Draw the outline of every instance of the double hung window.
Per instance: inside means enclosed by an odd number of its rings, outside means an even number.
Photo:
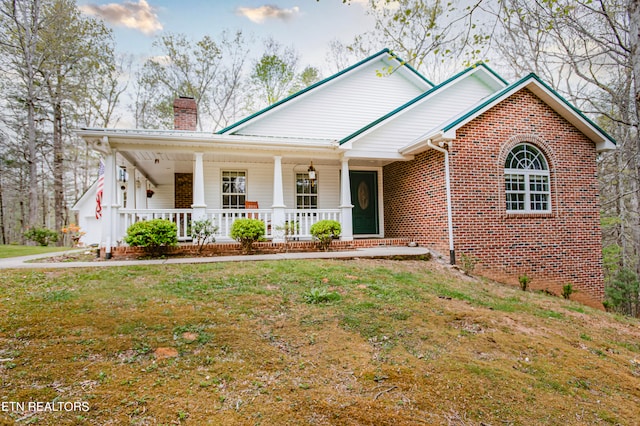
[[[224,209],[233,209],[244,208],[246,199],[246,171],[222,171],[222,203]]]
[[[308,173],[296,173],[296,203],[297,209],[317,209],[318,203],[318,183],[317,179],[311,180]]]

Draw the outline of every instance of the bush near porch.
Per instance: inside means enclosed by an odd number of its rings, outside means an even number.
[[[241,244],[244,253],[251,253],[254,242],[260,241],[264,236],[266,231],[264,222],[258,219],[244,218],[242,219],[237,219],[233,224],[231,228],[230,236],[236,240]]]
[[[332,220],[321,220],[311,226],[310,231],[313,237],[318,240],[318,245],[322,250],[327,251],[333,240],[339,237],[341,233],[341,225],[339,222]]]
[[[130,226],[127,230],[127,235],[124,240],[129,245],[135,247],[141,247],[149,254],[156,256],[164,253],[168,247],[176,246],[178,242],[177,237],[177,225],[169,220],[163,219],[154,219],[152,220],[138,222]]]

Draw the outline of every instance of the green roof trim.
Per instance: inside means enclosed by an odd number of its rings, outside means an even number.
[[[384,50],[379,53],[381,53],[385,51],[386,50],[389,55],[394,59],[401,63],[400,64],[408,69],[421,79],[423,80],[430,85],[430,86],[435,87],[436,85],[419,72],[412,66],[397,55],[388,49],[384,49]]]
[[[404,65],[419,78],[431,86],[434,86],[434,84],[408,64],[406,63],[387,48],[386,48],[372,55],[341,71],[313,84],[254,113],[237,122],[234,123],[214,133],[217,134],[223,134],[247,122],[260,115],[273,109],[278,106],[283,104],[326,83],[359,67],[383,54],[387,54]]]
[[[503,84],[508,85],[508,83],[490,68],[483,63],[478,63],[458,73],[441,83],[433,87],[429,90],[419,95],[411,100],[360,129],[340,140],[339,143],[341,145],[356,137],[372,128],[423,99],[436,91],[474,70],[480,66],[487,69],[490,73],[500,80]]]
[[[484,62],[478,62],[472,67],[477,67],[481,66],[491,73],[491,74],[504,84],[509,86],[509,83],[496,72],[489,66]]]
[[[614,144],[617,145],[616,141],[605,131],[596,124],[577,108],[568,101],[556,91],[543,81],[534,73],[531,73],[504,89],[444,127],[441,131],[446,132],[454,129],[474,116],[491,104],[520,86],[524,86],[527,81],[534,80],[540,84],[562,103],[585,121],[598,132]]]

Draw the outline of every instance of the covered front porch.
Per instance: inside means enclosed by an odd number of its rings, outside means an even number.
[[[138,221],[162,218],[176,222],[179,241],[190,241],[190,225],[193,220],[209,219],[218,229],[215,236],[217,242],[231,242],[230,232],[233,222],[241,217],[264,220],[267,240],[275,242],[311,240],[310,227],[318,221],[328,219],[340,222],[342,229],[341,239],[347,241],[357,238],[384,238],[383,181],[383,166],[394,160],[387,158],[351,158],[348,151],[332,141],[279,141],[243,138],[243,144],[234,137],[178,131],[136,131],[129,134],[126,130],[106,131],[102,129],[86,129],[82,133],[102,155],[105,164],[102,218],[95,223],[101,228],[100,245],[109,253],[111,247],[122,245],[128,227]]]

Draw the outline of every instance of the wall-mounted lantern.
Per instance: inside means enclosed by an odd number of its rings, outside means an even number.
[[[316,170],[313,165],[313,162],[311,161],[307,171],[308,171],[309,180],[310,180],[312,188],[314,186],[316,179]]]

